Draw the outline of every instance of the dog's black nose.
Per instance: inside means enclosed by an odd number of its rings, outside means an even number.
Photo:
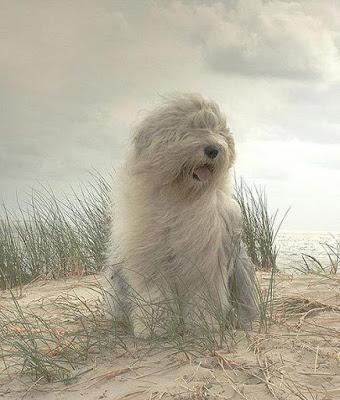
[[[206,156],[213,159],[217,157],[219,151],[218,150],[215,146],[212,145],[208,145],[210,146],[205,147],[204,152]]]

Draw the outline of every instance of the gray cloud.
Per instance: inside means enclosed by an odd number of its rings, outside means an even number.
[[[60,188],[67,182],[78,182],[92,167],[104,170],[120,162],[126,149],[131,125],[140,117],[139,110],[152,108],[160,93],[172,91],[197,91],[214,98],[225,110],[241,152],[244,143],[250,146],[240,160],[243,171],[253,170],[270,184],[286,180],[287,170],[277,163],[274,168],[267,168],[265,153],[262,162],[253,157],[252,143],[259,140],[272,142],[272,151],[281,151],[276,146],[284,140],[299,139],[304,142],[327,143],[340,143],[338,105],[340,100],[339,79],[340,7],[331,1],[245,1],[165,1],[105,0],[98,2],[88,0],[68,2],[35,0],[28,4],[15,0],[2,3],[0,21],[0,196],[13,203],[17,192],[44,178]],[[324,169],[319,161],[314,165]],[[284,189],[278,184],[277,193]]]
[[[226,73],[231,72],[253,76],[274,77],[298,80],[326,80],[339,79],[340,68],[339,51],[335,43],[335,36],[324,24],[318,16],[305,13],[302,6],[298,3],[294,2],[272,1],[268,2],[254,2],[252,7],[246,7],[249,2],[241,1],[236,8],[226,16],[227,21],[222,21],[205,44],[205,49],[207,61],[214,70]]]
[[[318,6],[313,1],[313,7],[308,7],[308,3],[279,0],[269,1],[254,0],[250,2],[246,0],[241,0],[236,2],[227,3],[213,2],[199,5],[193,9],[191,4],[174,2],[168,7],[164,9],[161,16],[179,32],[184,36],[191,36],[192,41],[201,46],[204,59],[210,69],[222,73],[297,80],[323,80],[327,81],[339,80],[340,72],[340,64],[339,49],[337,45],[340,31],[338,27],[330,29],[328,25],[331,21],[331,12],[335,6],[330,2],[324,2]]]

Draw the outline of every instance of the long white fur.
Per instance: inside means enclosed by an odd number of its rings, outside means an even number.
[[[232,278],[238,287],[238,300],[240,304],[240,315],[245,320],[252,320],[256,311],[253,267],[247,257],[241,244],[241,214],[237,203],[233,200],[229,174],[235,158],[234,140],[226,125],[226,121],[217,104],[196,94],[183,94],[167,98],[159,108],[151,112],[135,129],[130,153],[114,187],[112,222],[109,263],[111,267],[114,291],[118,298],[114,306],[117,315],[123,311],[132,313],[136,330],[140,330],[138,313],[128,303],[128,287],[152,301],[158,301],[166,295],[160,288],[162,280],[180,296],[186,299],[201,291],[208,291],[213,302],[224,305],[226,312],[230,307],[230,282]],[[207,164],[213,173],[206,183],[193,179],[193,170]],[[203,151],[207,145],[213,145],[220,151],[216,159],[209,159]]]

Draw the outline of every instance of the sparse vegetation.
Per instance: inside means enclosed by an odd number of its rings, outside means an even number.
[[[67,276],[90,274],[100,271],[104,263],[105,248],[108,237],[109,223],[108,213],[110,184],[101,176],[95,175],[87,188],[80,189],[80,195],[74,191],[72,197],[57,198],[52,190],[44,188],[40,191],[33,191],[29,204],[17,214],[12,214],[4,205],[0,229],[0,286],[9,289],[37,278],[57,278]],[[35,378],[43,377],[49,381],[56,379],[68,379],[87,358],[92,351],[107,345],[112,348],[116,346],[127,349],[132,341],[136,341],[127,326],[123,327],[108,314],[103,311],[103,304],[90,305],[79,297],[59,297],[55,303],[67,322],[67,330],[62,322],[44,318],[38,313],[24,311],[13,294],[13,309],[10,313],[3,309],[0,314],[0,329],[1,357],[5,365],[14,364],[24,373],[28,373]],[[180,305],[181,300],[173,296],[166,301],[158,304],[150,304],[131,290],[131,302],[143,308],[146,326],[151,340],[142,341],[143,345],[153,346],[158,345],[173,349],[177,352],[192,353],[198,352],[214,354],[223,346],[228,345],[234,341],[236,329],[240,324],[235,308],[227,315],[217,307],[212,307],[209,297],[192,299],[190,319],[183,326],[183,317]],[[256,189],[254,193],[242,182],[237,188],[237,199],[245,215],[245,227],[244,238],[247,248],[261,267],[272,271],[268,285],[264,290],[258,283],[256,296],[259,308],[259,329],[267,332],[272,320],[272,307],[274,296],[274,282],[277,250],[274,243],[277,232],[281,224],[275,226],[277,214],[269,216],[264,192]],[[105,299],[112,295],[101,284],[90,289],[99,292],[99,298]],[[257,225],[255,231],[251,227],[252,222]]]
[[[92,175],[92,180],[77,193],[73,190],[73,196],[58,198],[51,189],[43,187],[39,190],[33,190],[28,204],[24,207],[20,205],[18,213],[10,212],[4,205],[0,221],[0,288],[10,288],[30,282],[37,278],[49,277],[56,278],[78,274],[89,274],[100,270],[104,264],[105,248],[108,236],[109,222],[108,206],[109,202],[109,184],[100,174]]]
[[[271,214],[268,207],[265,190],[255,186],[252,188],[247,185],[242,178],[239,180],[235,179],[235,198],[239,205],[243,215],[243,240],[246,246],[248,254],[251,258],[257,269],[268,271],[277,270],[277,256],[279,250],[275,243],[276,237],[287,214],[290,210],[288,209],[279,220],[279,212],[277,209]]]
[[[274,398],[287,395],[299,399],[308,399],[313,390],[286,374],[282,385],[282,368],[286,368],[281,356],[269,364],[267,347],[272,341],[274,350],[280,343],[278,334],[272,335],[275,326],[284,321],[279,327],[288,326],[287,335],[293,334],[296,344],[303,325],[311,326],[310,316],[321,316],[324,312],[339,313],[339,307],[333,304],[289,294],[276,296],[276,261],[278,250],[275,245],[275,239],[284,217],[278,220],[278,213],[269,214],[264,190],[251,189],[241,181],[236,187],[236,197],[242,209],[245,219],[243,239],[255,265],[270,272],[258,272],[257,293],[259,316],[249,336],[240,332],[236,309],[232,309],[228,315],[209,301],[209,295],[191,300],[190,318],[183,319],[181,300],[174,295],[162,302],[151,304],[132,290],[130,301],[144,309],[144,323],[149,333],[145,338],[135,337],[129,325],[123,325],[111,316],[109,307],[104,307],[104,300],[113,295],[103,277],[82,277],[88,282],[82,284],[88,293],[73,291],[53,296],[27,308],[20,297],[20,288],[10,289],[40,277],[56,278],[67,276],[92,274],[101,270],[104,260],[104,251],[108,233],[109,185],[104,178],[95,176],[89,188],[70,198],[57,199],[52,190],[34,191],[29,205],[16,216],[5,208],[0,226],[0,249],[1,287],[8,289],[5,293],[10,299],[0,309],[0,375],[18,373],[32,376],[34,387],[39,382],[63,381],[72,384],[96,365],[98,356],[114,352],[133,358],[133,363],[155,349],[182,355],[191,362],[196,357],[213,357],[226,378],[226,385],[246,398],[236,376],[232,375],[232,368],[264,385]],[[329,254],[330,266],[325,266],[311,256],[305,256],[306,272],[315,272],[325,275],[331,272],[334,277],[339,265],[339,243],[324,245]],[[256,358],[250,366],[233,361],[234,351],[244,339]],[[210,384],[193,388],[189,398],[201,398],[210,393]],[[335,342],[339,330],[329,329],[325,340],[334,353],[338,351]],[[128,373],[132,368],[127,367],[108,372],[107,377]],[[318,369],[318,357],[323,357],[317,348],[312,373]],[[308,329],[301,336],[301,349],[305,347]],[[308,349],[312,348],[316,335],[312,330]],[[100,382],[104,375],[99,375],[94,382]],[[313,329],[321,329],[317,323]]]
[[[320,243],[324,250],[328,259],[328,263],[326,264],[313,255],[302,253],[303,265],[299,267],[295,267],[296,270],[302,273],[325,274],[337,274],[339,270],[340,264],[340,242],[333,237],[333,243],[328,242]]]
[[[12,292],[12,309],[0,309],[0,360],[6,366],[5,370],[19,372],[30,375],[34,379],[44,378],[49,382],[56,380],[66,380],[77,375],[77,369],[87,361],[89,356],[94,349],[100,350],[107,345],[113,348],[115,335],[112,326],[112,320],[105,320],[102,307],[99,307],[98,301],[90,302],[76,296],[59,297],[55,302],[44,305],[45,309],[54,310],[58,317],[53,317],[53,312],[50,313],[49,318],[43,317],[41,312],[35,312],[23,309]]]
[[[179,305],[180,299],[174,297],[158,303],[150,303],[147,299],[143,299],[136,293],[131,293],[131,301],[143,309],[144,321],[148,334],[145,338],[135,337],[130,329],[113,318],[107,305],[103,305],[103,300],[113,295],[105,283],[96,282],[86,289],[94,294],[86,298],[76,295],[59,296],[51,302],[46,302],[35,311],[23,308],[11,290],[12,304],[10,309],[0,309],[0,360],[8,373],[15,371],[30,375],[34,380],[43,378],[48,381],[59,380],[67,381],[77,376],[80,367],[89,361],[93,355],[106,350],[121,349],[128,352],[130,348],[139,348],[143,351],[157,347],[189,355],[216,355],[222,347],[230,348],[235,342],[239,323],[233,309],[227,316],[221,308],[213,306],[208,296],[191,299],[190,314],[183,324],[183,314]],[[267,327],[271,317],[268,305],[272,298],[272,288],[262,290],[260,321],[259,330],[263,326]]]
[[[102,175],[94,174],[91,181],[71,196],[60,198],[55,195],[53,190],[43,187],[39,190],[33,190],[28,204],[24,207],[20,205],[18,213],[13,213],[3,205],[0,222],[0,288],[10,288],[30,282],[35,279],[47,277],[56,278],[78,274],[87,274],[100,271],[104,263],[105,251],[109,228],[109,216],[108,212],[110,184]],[[278,250],[275,244],[275,239],[286,213],[278,222],[278,212],[269,214],[265,192],[257,188],[250,189],[242,180],[236,183],[235,197],[241,207],[244,217],[244,230],[243,239],[246,245],[248,253],[258,269],[269,270],[276,267],[276,261]]]

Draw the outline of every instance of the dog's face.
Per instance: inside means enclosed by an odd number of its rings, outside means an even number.
[[[201,193],[222,180],[234,162],[235,155],[233,138],[226,126],[225,118],[215,103],[209,102],[196,95],[186,95],[171,100],[162,107],[149,115],[138,127],[134,139],[136,173],[144,173],[151,183],[158,186],[168,187],[185,193]]]

